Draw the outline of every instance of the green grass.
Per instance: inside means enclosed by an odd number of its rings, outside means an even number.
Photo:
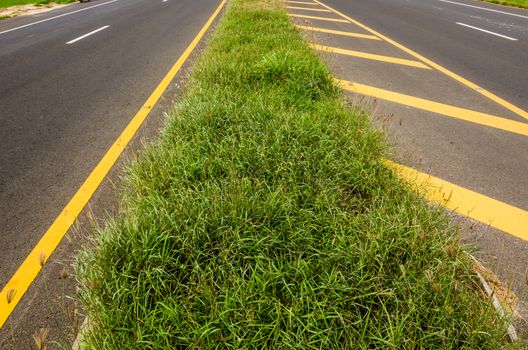
[[[504,5],[517,7],[524,8],[528,8],[528,0],[482,0],[489,2]]]
[[[45,5],[51,3],[65,4],[77,1],[78,0],[0,0],[0,8],[5,8],[7,7],[19,5],[34,4],[38,6],[41,5]]]
[[[160,139],[133,161],[126,172],[121,214],[97,232],[93,247],[83,250],[77,270],[82,287],[80,298],[92,324],[86,334],[86,349],[172,349],[176,348],[287,349],[372,349],[376,348],[497,349],[504,343],[505,326],[482,295],[470,264],[454,238],[456,233],[442,211],[431,209],[383,164],[386,149],[382,135],[370,126],[368,116],[345,104],[327,69],[300,36],[277,1],[233,0],[188,82],[187,93],[170,114]]]

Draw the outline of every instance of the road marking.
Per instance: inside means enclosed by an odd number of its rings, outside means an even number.
[[[118,138],[110,148],[43,236],[5,286],[0,293],[0,329],[7,319],[62,239],[113,166],[127,145],[141,126],[173,79],[180,70],[224,6],[227,0],[223,0],[196,36],[149,97]]]
[[[458,213],[476,220],[514,236],[524,240],[528,240],[528,211],[521,209],[476,192],[454,184],[444,180],[416,170],[387,160],[386,163],[390,168],[394,169],[399,177],[409,182],[417,185],[418,191],[422,193],[427,200],[443,206]]]
[[[366,30],[405,52],[413,56],[428,65],[477,92],[488,98],[498,104],[520,116],[528,120],[528,112],[527,112],[487,90],[475,84],[438,64],[428,59],[412,50],[363,24],[317,0],[313,0],[317,3],[325,7],[341,17],[346,19],[350,22]]]
[[[306,11],[326,12],[331,12],[330,10],[326,9],[312,8],[308,8],[293,6],[286,6],[286,8],[291,9],[301,10]]]
[[[355,57],[369,59],[384,62],[403,65],[417,68],[428,69],[432,69],[421,62],[410,60],[368,53],[357,51],[343,49],[314,44],[310,44],[311,47],[317,50],[325,52],[341,54]]]
[[[348,91],[366,96],[374,97],[388,101],[431,112],[477,124],[494,128],[526,136],[528,136],[528,124],[499,117],[484,113],[432,101],[412,96],[402,94],[387,90],[341,80],[337,82],[342,88]]]
[[[456,5],[463,6],[480,9],[492,12],[494,12],[509,15],[518,17],[523,18],[527,18],[528,20],[528,16],[521,15],[513,13],[498,10],[482,7],[473,5],[465,4],[447,0],[439,0],[439,1],[447,3],[455,4]]]
[[[106,29],[110,27],[111,26],[107,25],[93,31],[79,37],[70,41],[66,42],[66,45],[69,45],[79,41],[96,33]]]
[[[375,40],[381,40],[381,39],[373,35],[350,32],[341,31],[328,29],[301,25],[295,24],[296,27],[300,29],[318,32],[333,34],[359,38]]]
[[[346,20],[338,19],[324,17],[310,16],[306,15],[294,14],[289,13],[288,16],[293,17],[311,19],[320,20],[333,22],[350,23]]]
[[[31,26],[45,22],[59,18],[77,13],[98,7],[110,4],[120,0],[112,0],[107,2],[99,4],[89,7],[74,11],[66,13],[52,17],[35,22],[34,22],[24,25],[10,29],[0,32],[0,35],[10,32],[14,31]]]
[[[316,3],[312,2],[295,1],[286,1],[289,3],[299,4],[310,5],[317,5]]]
[[[507,36],[490,31],[480,28],[476,27],[466,24],[460,22],[456,22],[456,24],[462,26],[470,28],[487,33],[493,35],[504,38],[510,40],[514,41],[518,41],[518,39]]]

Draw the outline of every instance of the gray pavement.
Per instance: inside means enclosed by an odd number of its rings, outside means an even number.
[[[454,0],[450,3],[443,0],[380,0],[358,1],[328,0],[324,3],[344,13],[434,61],[526,110],[528,109],[528,68],[528,10],[496,5],[480,1],[464,0]],[[467,24],[518,39],[513,41],[458,25],[457,22]],[[497,13],[477,8],[458,5],[452,2],[506,12],[510,14]]]
[[[0,22],[0,142],[2,151],[0,155],[0,288],[2,288],[91,171],[219,5],[221,1],[195,0],[98,0],[83,4],[76,4],[34,16],[24,16]],[[72,252],[78,245],[66,240],[41,274],[15,311],[0,333],[0,349],[29,349],[32,343],[31,336],[39,327],[49,327],[59,338],[65,310],[53,311],[46,309],[66,290],[73,291],[73,281],[64,282],[57,277],[61,269],[70,267]],[[112,194],[95,195],[103,204],[112,202]],[[163,111],[157,110],[155,127],[159,126]],[[100,31],[72,43],[67,43],[103,27]],[[170,91],[165,94],[165,99],[172,100]],[[112,210],[110,205],[99,211]],[[175,93],[175,82],[169,90]]]

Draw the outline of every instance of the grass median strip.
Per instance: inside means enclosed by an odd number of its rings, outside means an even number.
[[[509,6],[524,8],[528,8],[528,0],[482,0],[484,1],[499,4]]]
[[[13,6],[21,5],[34,4],[38,6],[52,4],[52,3],[61,4],[65,4],[77,1],[78,0],[0,0],[0,8],[5,8]]]
[[[88,349],[181,348],[303,348],[346,349],[387,347],[400,348],[501,348],[506,327],[483,297],[471,271],[471,265],[458,246],[442,210],[432,210],[384,165],[385,146],[381,135],[370,127],[367,116],[347,106],[326,67],[321,63],[288,18],[281,1],[233,0],[188,83],[187,93],[170,114],[161,137],[130,165],[125,176],[121,214],[97,233],[93,248],[82,251],[78,268],[82,289],[81,299],[91,321],[84,338]]]

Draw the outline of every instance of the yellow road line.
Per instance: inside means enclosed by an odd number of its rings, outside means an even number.
[[[301,29],[306,30],[325,33],[333,34],[352,37],[367,39],[376,40],[381,40],[381,39],[373,35],[341,31],[328,29],[315,27],[299,25],[296,24],[295,26]]]
[[[522,135],[528,136],[528,124],[475,111],[436,102],[412,96],[402,94],[391,91],[360,84],[343,81],[338,81],[339,85],[345,90],[367,96],[373,97],[427,111],[470,122]]]
[[[432,69],[421,62],[393,57],[368,53],[337,48],[314,44],[310,44],[311,47],[317,50],[327,52],[341,54],[361,58],[374,60],[383,62],[396,64],[425,69]]]
[[[308,8],[293,6],[286,6],[286,8],[291,9],[301,10],[308,11],[326,12],[331,12],[331,11],[326,9],[312,8]]]
[[[333,22],[348,23],[350,23],[346,20],[338,19],[333,18],[321,17],[305,15],[295,14],[288,13],[288,16],[292,17],[301,18],[311,19],[327,21]]]
[[[190,44],[176,62],[114,143],[110,148],[53,223],[7,283],[0,293],[0,329],[2,327],[46,262],[83,209],[117,160],[129,142],[143,123],[162,95],[200,41],[227,1],[223,0]]]
[[[317,0],[313,0],[315,2],[354,24],[368,31],[416,58],[428,65],[434,68],[479,93],[490,99],[496,103],[506,108],[524,118],[528,120],[528,112],[518,107],[485,89],[460,76],[444,67],[432,61],[399,43],[385,36],[363,24]]]
[[[528,211],[526,211],[481,194],[413,169],[390,161],[386,161],[387,165],[395,170],[400,177],[411,183],[416,184],[426,199],[443,206],[460,214],[464,215],[519,238],[524,240],[528,240]]]
[[[312,2],[296,1],[286,1],[289,3],[299,4],[310,5],[319,5],[316,3]]]

